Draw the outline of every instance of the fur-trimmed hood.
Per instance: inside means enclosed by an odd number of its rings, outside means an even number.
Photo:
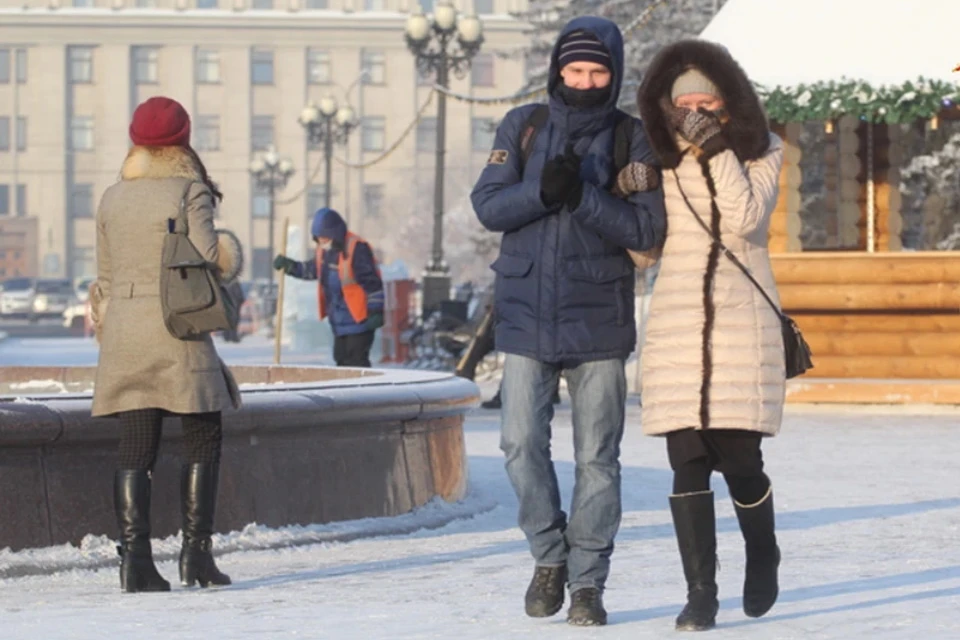
[[[638,90],[638,108],[651,145],[665,168],[676,168],[679,164],[682,152],[677,143],[677,134],[664,112],[664,103],[669,104],[672,86],[677,77],[690,67],[695,67],[707,76],[718,88],[730,119],[722,125],[725,137],[741,162],[758,159],[768,150],[770,137],[766,116],[757,94],[743,69],[723,46],[703,40],[688,39],[679,41],[661,49],[653,59]]]
[[[187,179],[203,184],[203,171],[194,155],[184,147],[174,146],[151,147],[143,146],[134,146],[129,151],[121,169],[121,180],[180,178]],[[233,232],[225,229],[218,229],[218,257],[216,265],[223,283],[227,283],[239,277],[243,269],[244,263],[243,247],[238,238]]]

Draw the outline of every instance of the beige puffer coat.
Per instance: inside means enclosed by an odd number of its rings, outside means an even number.
[[[696,212],[710,226],[712,217],[709,191],[699,163],[682,138],[677,143],[683,155],[676,170],[665,169],[663,175],[668,227],[659,274],[654,286],[642,355],[643,433],[657,436],[685,428],[737,429],[776,434],[780,427],[785,391],[784,355],[779,318],[744,274],[724,254],[711,250],[711,238],[692,215],[679,190],[677,178]],[[715,186],[721,238],[779,306],[767,248],[769,217],[776,204],[783,151],[782,141],[771,133],[770,148],[760,159],[741,164],[733,151],[724,151],[708,161]]]
[[[210,336],[197,340],[180,340],[170,335],[163,322],[159,292],[161,252],[169,218],[177,216],[182,194],[189,181],[194,181],[187,196],[189,238],[208,261],[217,264],[225,282],[239,275],[243,251],[232,234],[218,234],[214,228],[214,201],[208,188],[200,181],[200,173],[191,157],[181,147],[134,147],[123,164],[122,180],[105,191],[97,215],[97,258],[98,272],[95,316],[97,335],[101,345],[95,383],[92,415],[101,416],[137,409],[157,408],[180,414],[212,412],[240,406],[239,390],[231,374],[219,357]]]

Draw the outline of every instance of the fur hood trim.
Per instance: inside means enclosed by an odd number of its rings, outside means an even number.
[[[768,150],[770,135],[768,123],[756,91],[742,68],[723,46],[703,40],[688,39],[679,41],[660,50],[651,62],[638,91],[638,108],[651,145],[665,168],[676,168],[679,164],[682,152],[677,143],[675,131],[664,112],[664,105],[670,103],[670,96],[674,80],[689,67],[696,67],[718,87],[730,119],[723,124],[724,137],[741,162],[759,159]]]
[[[196,181],[202,181],[202,171],[193,156],[184,147],[172,146],[156,147],[134,146],[129,151],[121,169],[121,180],[132,180],[144,178],[156,179],[171,178],[184,178]]]
[[[221,281],[225,284],[234,280],[240,276],[244,265],[244,257],[242,245],[234,233],[225,229],[217,229],[218,253],[217,266],[220,272]]]

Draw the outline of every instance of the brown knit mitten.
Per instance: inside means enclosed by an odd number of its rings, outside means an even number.
[[[640,162],[631,162],[622,169],[618,175],[613,191],[614,194],[620,197],[624,197],[634,193],[655,190],[660,184],[659,172],[656,167]]]
[[[671,123],[683,138],[704,152],[700,159],[705,160],[728,148],[728,144],[723,135],[721,124],[717,118],[705,110],[694,111],[676,107],[672,107],[668,115]]]

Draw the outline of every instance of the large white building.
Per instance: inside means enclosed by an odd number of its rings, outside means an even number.
[[[272,145],[292,160],[298,172],[278,197],[277,220],[303,226],[323,202],[322,152],[311,148],[297,119],[305,104],[331,94],[354,108],[361,124],[334,156],[355,166],[375,160],[400,137],[429,95],[403,39],[410,2],[403,0],[75,0],[0,0],[0,279],[14,274],[78,277],[95,274],[94,214],[101,193],[115,181],[129,145],[127,126],[135,106],[152,95],[168,95],[182,102],[193,115],[193,144],[225,194],[220,225],[234,229],[247,247],[248,276],[264,277],[269,269],[268,198],[254,187],[248,169],[252,156]],[[352,228],[380,246],[388,258],[425,259],[430,240],[398,243],[394,240],[415,208],[429,218],[434,181],[435,100],[413,133],[381,162],[362,169],[333,164],[332,205],[346,215]],[[453,91],[478,97],[511,94],[525,82],[522,57],[506,57],[526,44],[525,27],[510,17],[526,0],[458,0],[455,5],[466,13],[476,12],[483,21],[485,42],[468,75],[451,83]],[[448,202],[461,197],[482,166],[491,147],[492,125],[508,107],[448,101]]]

